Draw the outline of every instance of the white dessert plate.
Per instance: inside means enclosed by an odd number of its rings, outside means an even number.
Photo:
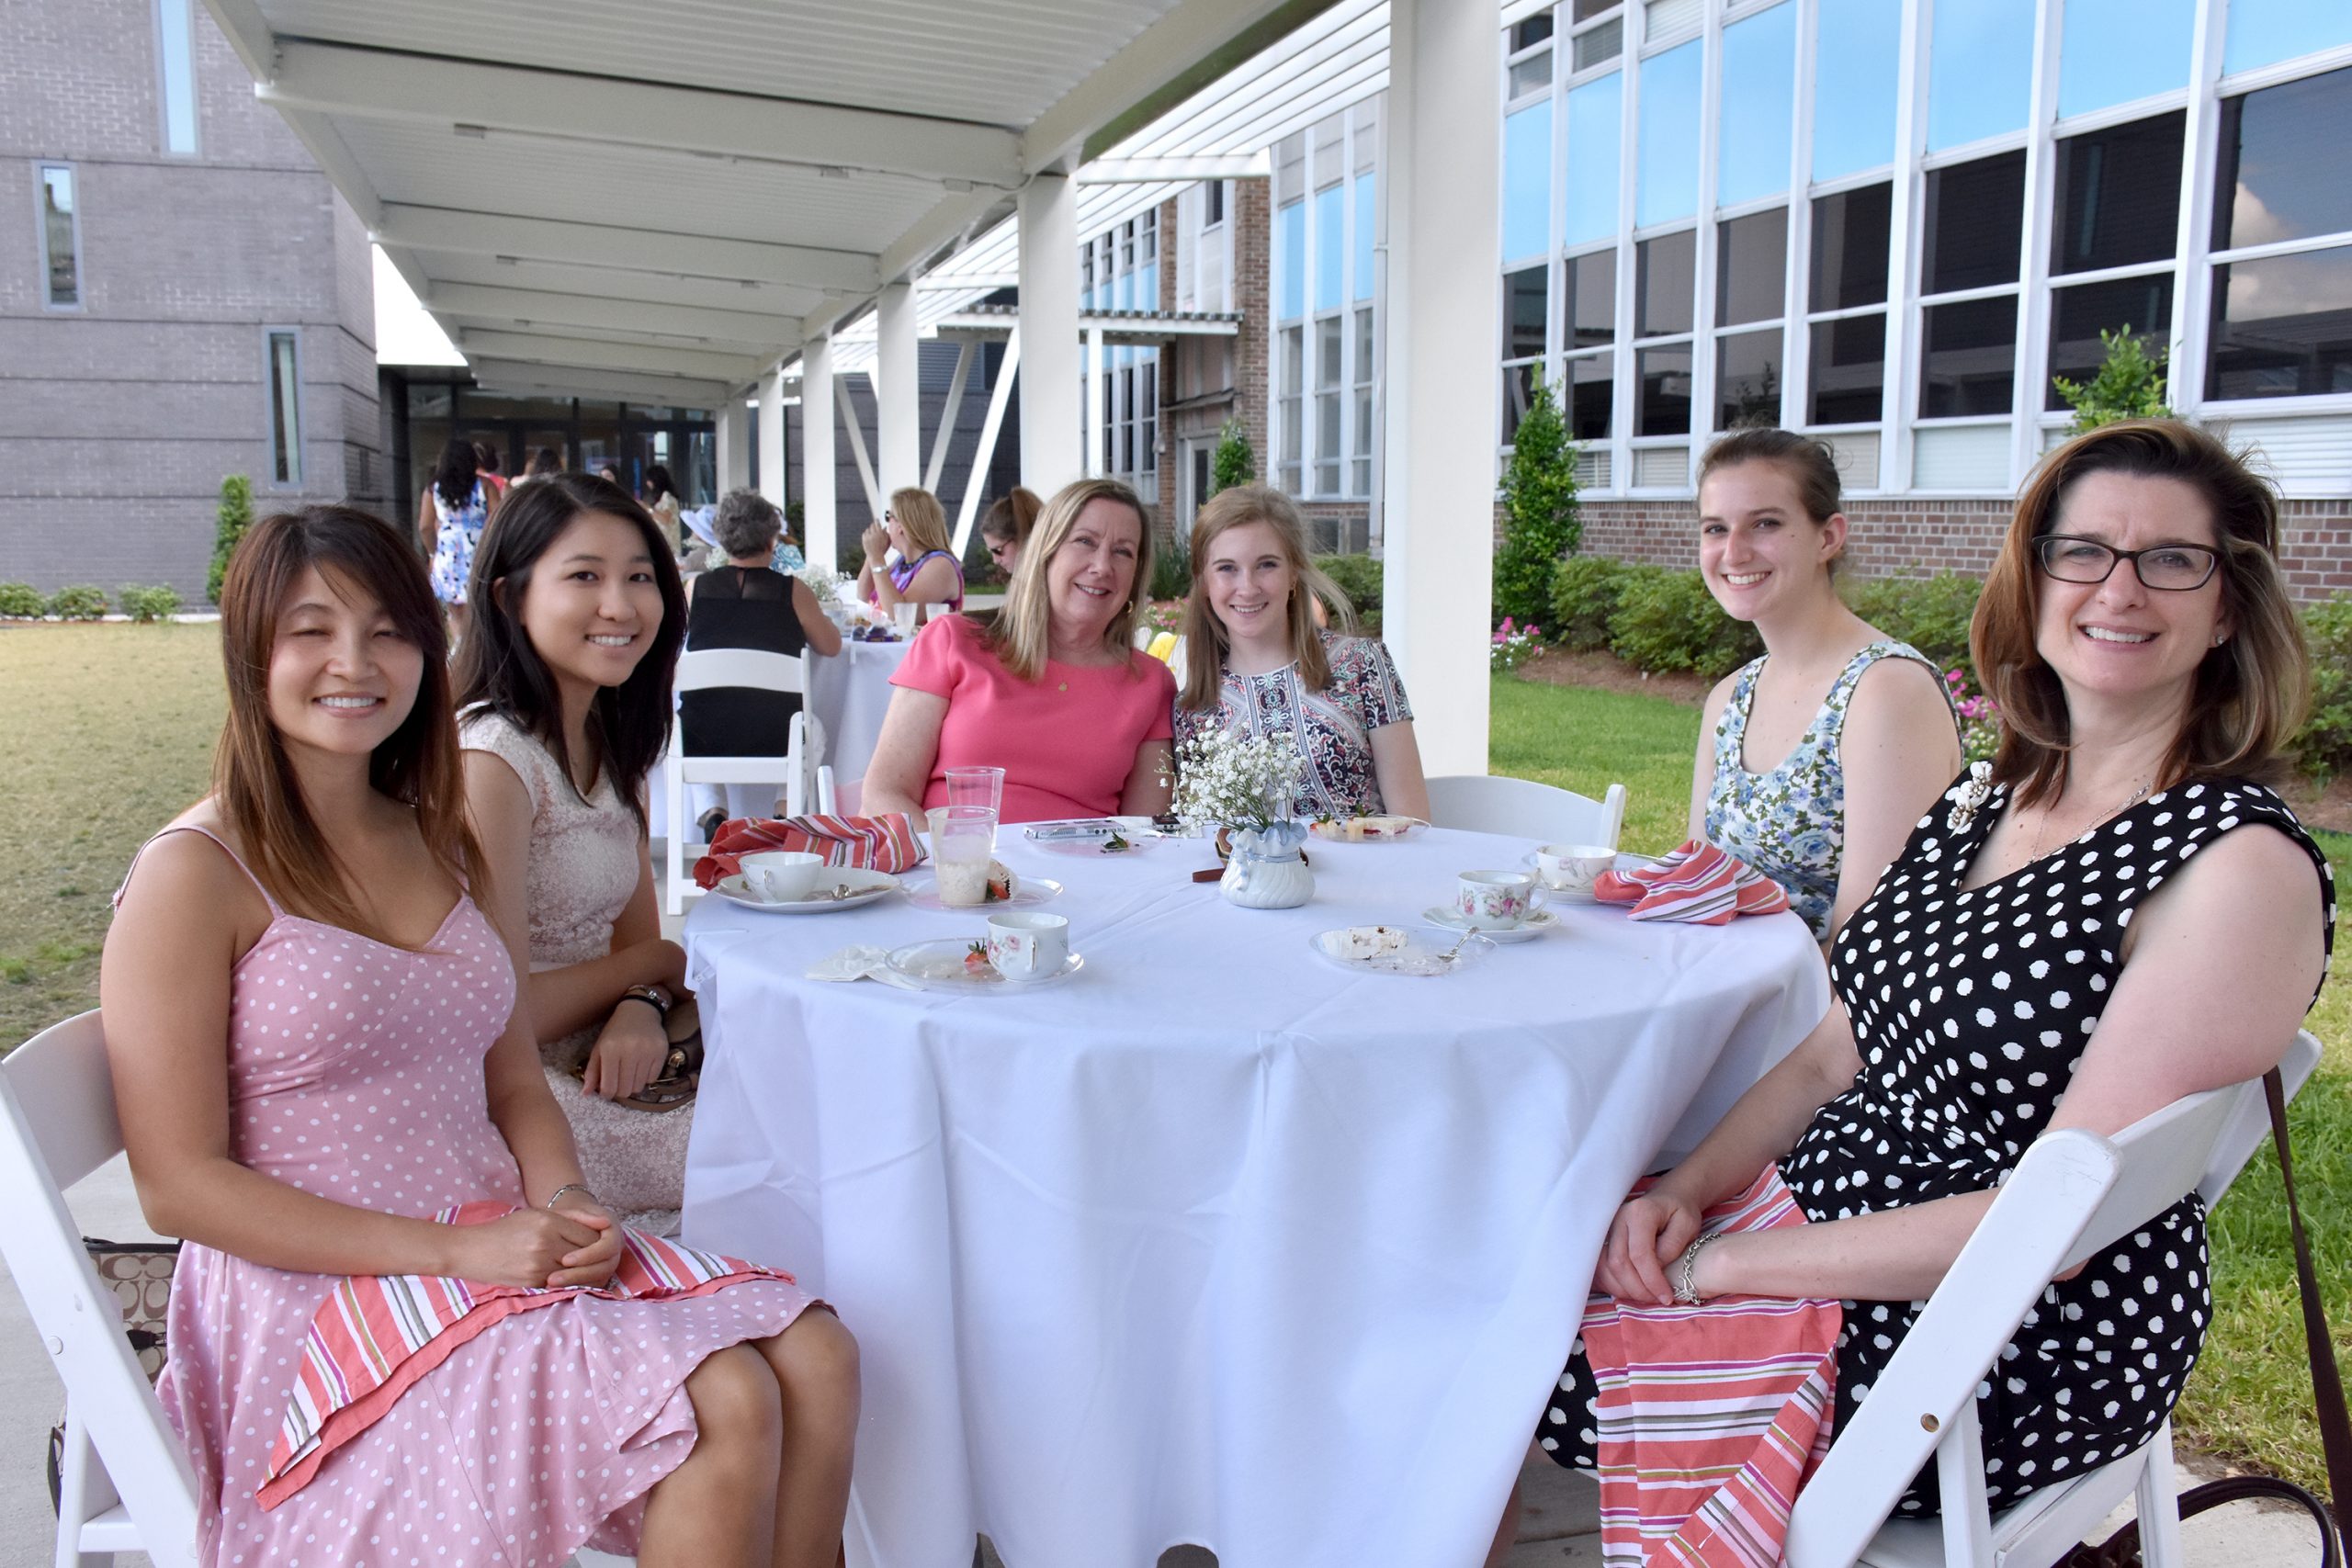
[[[1476,928],[1481,935],[1493,941],[1508,944],[1532,941],[1561,926],[1557,916],[1548,909],[1539,909],[1513,929],[1482,925]],[[1438,905],[1423,911],[1423,919],[1432,925],[1458,933],[1471,928],[1456,909]],[[1552,897],[1560,897],[1555,894],[1546,894]]]
[[[1124,850],[1104,851],[1107,838],[1090,837],[1071,839],[1027,840],[1024,836],[1022,841],[1036,849],[1053,853],[1098,860],[1120,860],[1142,853],[1170,840],[1155,836],[1149,818],[1117,818],[1121,822],[1120,836],[1128,847]]]
[[[1430,932],[1408,931],[1405,946],[1362,958],[1346,956],[1349,929],[1338,928],[1317,933],[1309,939],[1310,948],[1328,964],[1352,973],[1369,973],[1429,978],[1454,973],[1492,950],[1492,942],[1484,932],[1439,940]]]
[[[975,938],[946,938],[915,943],[892,951],[886,961],[890,970],[929,990],[972,994],[1008,994],[1043,988],[1064,982],[1085,968],[1083,954],[1071,951],[1062,968],[1046,976],[1028,981],[1009,981],[991,966],[976,969],[967,967],[964,961]]]
[[[978,906],[950,906],[942,901],[939,896],[935,878],[909,886],[908,903],[925,909],[962,914],[1044,904],[1061,895],[1064,889],[1063,884],[1049,878],[1016,875],[1015,890],[1010,900],[992,900]]]
[[[1589,888],[1575,892],[1565,891],[1553,887],[1547,883],[1544,887],[1547,902],[1557,905],[1591,905],[1600,902]],[[1631,852],[1618,852],[1612,870],[1623,874],[1655,865],[1659,858]],[[1532,849],[1521,859],[1521,865],[1542,875],[1537,852]]]
[[[711,890],[715,895],[741,907],[769,913],[799,914],[821,913],[864,907],[901,887],[898,876],[866,869],[842,867],[820,870],[811,897],[787,902],[769,901],[749,888],[741,874],[725,877]],[[846,889],[839,897],[830,895],[827,889]]]
[[[1426,820],[1407,816],[1388,814],[1312,821],[1308,829],[1317,839],[1336,842],[1396,842],[1417,836],[1431,826]],[[1365,825],[1363,831],[1350,830],[1359,822]]]

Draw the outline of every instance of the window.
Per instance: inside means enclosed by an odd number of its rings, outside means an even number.
[[[1690,333],[1694,323],[1696,231],[1687,231],[1636,244],[1634,333],[1639,339]],[[1687,335],[1679,343],[1636,345],[1635,368],[1638,389],[1634,434],[1637,436],[1688,434],[1690,431],[1691,346]]]
[[[1884,313],[1815,321],[1811,327],[1808,423],[1818,425],[1878,423],[1882,416],[1884,382]]]
[[[2085,383],[2096,376],[2107,354],[2099,334],[2127,328],[2151,342],[2152,349],[2160,350],[2170,337],[2174,294],[2174,274],[2168,269],[2149,275],[2052,289],[2051,315],[2049,376]],[[2045,409],[2057,410],[2066,406],[2053,386],[2045,387]]]
[[[2170,261],[2176,254],[2185,115],[2179,111],[2056,141],[2054,223],[2050,265],[2054,274],[2098,270],[2145,262]]]
[[[1812,265],[1808,286],[1808,389],[1804,423],[1810,425],[1876,423],[1882,420],[1885,369],[1885,315],[1892,197],[1892,185],[1882,184],[1815,198],[1811,204]]]
[[[2013,409],[2024,197],[2025,154],[2020,151],[1930,171],[1926,175],[1922,279],[1922,370],[1919,412],[1922,418],[2005,414]]]
[[[1550,157],[1552,138],[1552,108],[1548,97],[1508,116],[1503,122],[1501,209],[1501,253],[1504,259],[1514,260],[1544,254],[1549,248]]]
[[[2058,106],[2062,118],[2182,88],[2188,80],[2195,0],[2064,0]]]
[[[1344,272],[1346,254],[1345,189],[1335,184],[1317,191],[1315,199],[1316,233],[1314,243],[1316,256],[1314,305],[1317,312],[1336,309],[1345,300]]]
[[[297,488],[301,482],[299,355],[297,334],[292,329],[269,329],[266,334],[266,376],[267,380],[271,485],[281,488]]]
[[[1814,227],[1809,308],[1817,312],[1884,303],[1887,298],[1892,186],[1883,184],[1815,199],[1812,204]]]
[[[1382,106],[1375,98],[1328,118],[1284,141],[1277,151],[1275,188],[1280,220],[1273,232],[1272,276],[1296,284],[1279,310],[1272,412],[1273,482],[1291,495],[1332,499],[1369,498],[1376,359],[1374,355],[1377,169]]]
[[[198,107],[195,73],[192,0],[156,0],[159,100],[163,150],[171,156],[194,156],[198,152]]]
[[[1688,434],[1690,429],[1691,355],[1688,342],[1670,347],[1641,347],[1636,352],[1637,401],[1634,434],[1639,435]]]
[[[1317,442],[1316,494],[1333,497],[1340,494],[1340,469],[1342,437],[1341,400],[1343,389],[1343,325],[1340,316],[1320,318],[1317,323]]]
[[[1377,231],[1375,209],[1376,197],[1375,175],[1363,172],[1354,178],[1353,219],[1354,226],[1352,299],[1358,301],[1370,300],[1374,295],[1375,274],[1374,243]]]
[[[1722,39],[1722,94],[1719,130],[1717,202],[1723,206],[1734,206],[1786,192],[1789,182],[1793,112],[1796,5],[1784,3],[1724,28]]]
[[[1553,35],[1553,18],[1547,12],[1522,22],[1511,28],[1510,45],[1511,57],[1508,71],[1507,98],[1513,99],[1547,89],[1551,82],[1553,51],[1547,45]]]
[[[1226,181],[1213,180],[1205,183],[1204,189],[1204,227],[1214,227],[1223,222],[1226,204]]]
[[[2342,69],[2222,101],[2218,131],[2213,287],[2207,397],[2217,399],[2293,397],[2352,391],[2352,192],[2339,172],[2341,138],[2352,126],[2352,69]]]
[[[1926,307],[1923,310],[1922,382],[1920,412],[1923,417],[1947,417],[2007,413],[2013,405],[2018,304],[2014,293],[2002,294]]]
[[[1725,431],[1755,426],[1773,427],[1781,423],[1781,364],[1783,349],[1783,333],[1776,327],[1770,330],[1721,334],[1717,340],[1716,393],[1717,406],[1713,428]]]
[[[1279,437],[1277,483],[1287,494],[1301,494],[1301,464],[1303,423],[1304,329],[1295,325],[1282,329],[1278,389]]]
[[[1819,0],[1815,57],[1812,178],[1817,182],[1836,179],[1891,163],[1894,158],[1902,0]]]
[[[1374,416],[1374,317],[1369,305],[1354,310],[1354,434],[1351,494],[1368,499],[1371,494],[1371,456],[1375,436]]]
[[[1566,412],[1570,435],[1579,442],[1606,442],[1613,434],[1613,352],[1605,349],[1590,355],[1567,360],[1567,406]]]
[[[1575,0],[1572,9],[1571,70],[1579,73],[1622,55],[1623,46],[1623,13],[1616,0]]]
[[[1306,296],[1306,212],[1304,201],[1292,201],[1282,208],[1279,217],[1280,235],[1283,252],[1277,314],[1284,320],[1304,314]]]
[[[1504,280],[1505,321],[1503,444],[1510,445],[1526,411],[1535,378],[1543,373],[1548,314],[1548,265],[1537,265],[1507,275]]]
[[[2352,69],[2343,69],[2221,101],[2213,250],[2226,251],[2352,231],[2352,180],[2345,179],[2341,161],[2347,136],[2352,138]]]
[[[84,307],[78,231],[78,209],[74,168],[62,164],[42,164],[38,168],[39,218],[44,262],[44,302],[48,309],[77,310]]]
[[[1938,6],[1933,12],[1927,147],[1931,152],[2022,130],[2028,122],[2037,0],[1968,0],[1968,4]]]
[[[2257,68],[2352,41],[2352,10],[2336,0],[2229,0],[2223,65],[2224,74]]]
[[[1572,258],[1566,264],[1566,294],[1564,303],[1565,331],[1562,338],[1570,350],[1610,345],[1614,340],[1616,253],[1612,248]]]
[[[1700,117],[1695,111],[1702,97],[1701,40],[1695,40],[1642,61],[1636,152],[1636,227],[1646,227],[1689,217],[1697,212]],[[1585,166],[1580,155],[1571,163],[1578,170]]]
[[[1746,328],[1716,336],[1716,401],[1713,429],[1780,424],[1783,352],[1781,320],[1785,311],[1788,209],[1775,209],[1722,223],[1717,229],[1716,320],[1718,326]]]
[[[2352,392],[2352,246],[2227,264],[2215,268],[2211,346],[2206,395],[2215,399],[2251,399]]]
[[[1573,172],[1565,181],[1566,208],[1565,242],[1570,247],[1614,238],[1618,226],[1622,133],[1623,73],[1613,73],[1572,89],[1566,95],[1566,170]]]

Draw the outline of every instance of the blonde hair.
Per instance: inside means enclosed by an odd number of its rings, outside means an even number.
[[[943,507],[930,491],[915,486],[894,490],[889,498],[889,515],[899,524],[911,547],[910,561],[934,550],[952,553],[952,542]]]
[[[1322,597],[1344,629],[1352,629],[1352,607],[1346,597],[1311,558],[1304,517],[1289,497],[1272,487],[1250,484],[1223,490],[1199,511],[1190,536],[1193,579],[1185,607],[1186,669],[1179,705],[1186,710],[1205,710],[1218,705],[1225,660],[1230,650],[1229,633],[1209,605],[1204,572],[1210,547],[1219,536],[1234,528],[1262,523],[1273,531],[1295,579],[1285,615],[1285,630],[1303,685],[1314,692],[1329,686],[1333,675],[1313,615],[1313,600]]]
[[[1046,502],[1023,549],[1004,604],[987,633],[988,645],[1012,675],[1028,682],[1041,679],[1048,656],[1050,641],[1050,605],[1046,579],[1048,569],[1087,506],[1098,500],[1110,500],[1132,510],[1141,532],[1135,573],[1127,602],[1114,617],[1104,635],[1104,645],[1126,655],[1133,669],[1131,636],[1149,591],[1154,555],[1154,536],[1150,520],[1136,493],[1125,484],[1109,479],[1091,479],[1068,484]]]

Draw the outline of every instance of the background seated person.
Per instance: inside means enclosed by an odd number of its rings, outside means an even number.
[[[912,487],[895,491],[879,524],[867,526],[860,538],[866,559],[856,579],[856,593],[888,617],[899,603],[945,604],[951,611],[961,610],[965,590],[962,567],[954,555],[944,513],[938,501],[926,490]],[[896,562],[888,560],[888,552],[896,553]]]

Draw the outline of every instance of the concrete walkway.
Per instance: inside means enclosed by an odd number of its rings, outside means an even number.
[[[46,1437],[62,1402],[60,1386],[13,1286],[0,1290],[0,1568],[30,1568],[50,1562],[55,1521],[47,1493],[44,1464]],[[1508,1560],[1511,1568],[1595,1568],[1601,1562],[1597,1532],[1598,1487],[1544,1461],[1529,1464],[1522,1480],[1523,1515],[1518,1545]],[[2301,1514],[2238,1506],[2189,1522],[2184,1529],[2189,1562],[2215,1568],[2299,1568],[2318,1559],[2315,1531]],[[125,1241],[154,1239],[141,1216],[127,1167],[118,1158],[67,1194],[84,1234]],[[1215,1568],[1215,1556],[1196,1548],[1180,1548],[1164,1554],[1158,1568]],[[984,1546],[975,1561],[985,1568],[1023,1568],[1002,1563]],[[144,1568],[145,1557],[127,1557],[120,1562]]]

